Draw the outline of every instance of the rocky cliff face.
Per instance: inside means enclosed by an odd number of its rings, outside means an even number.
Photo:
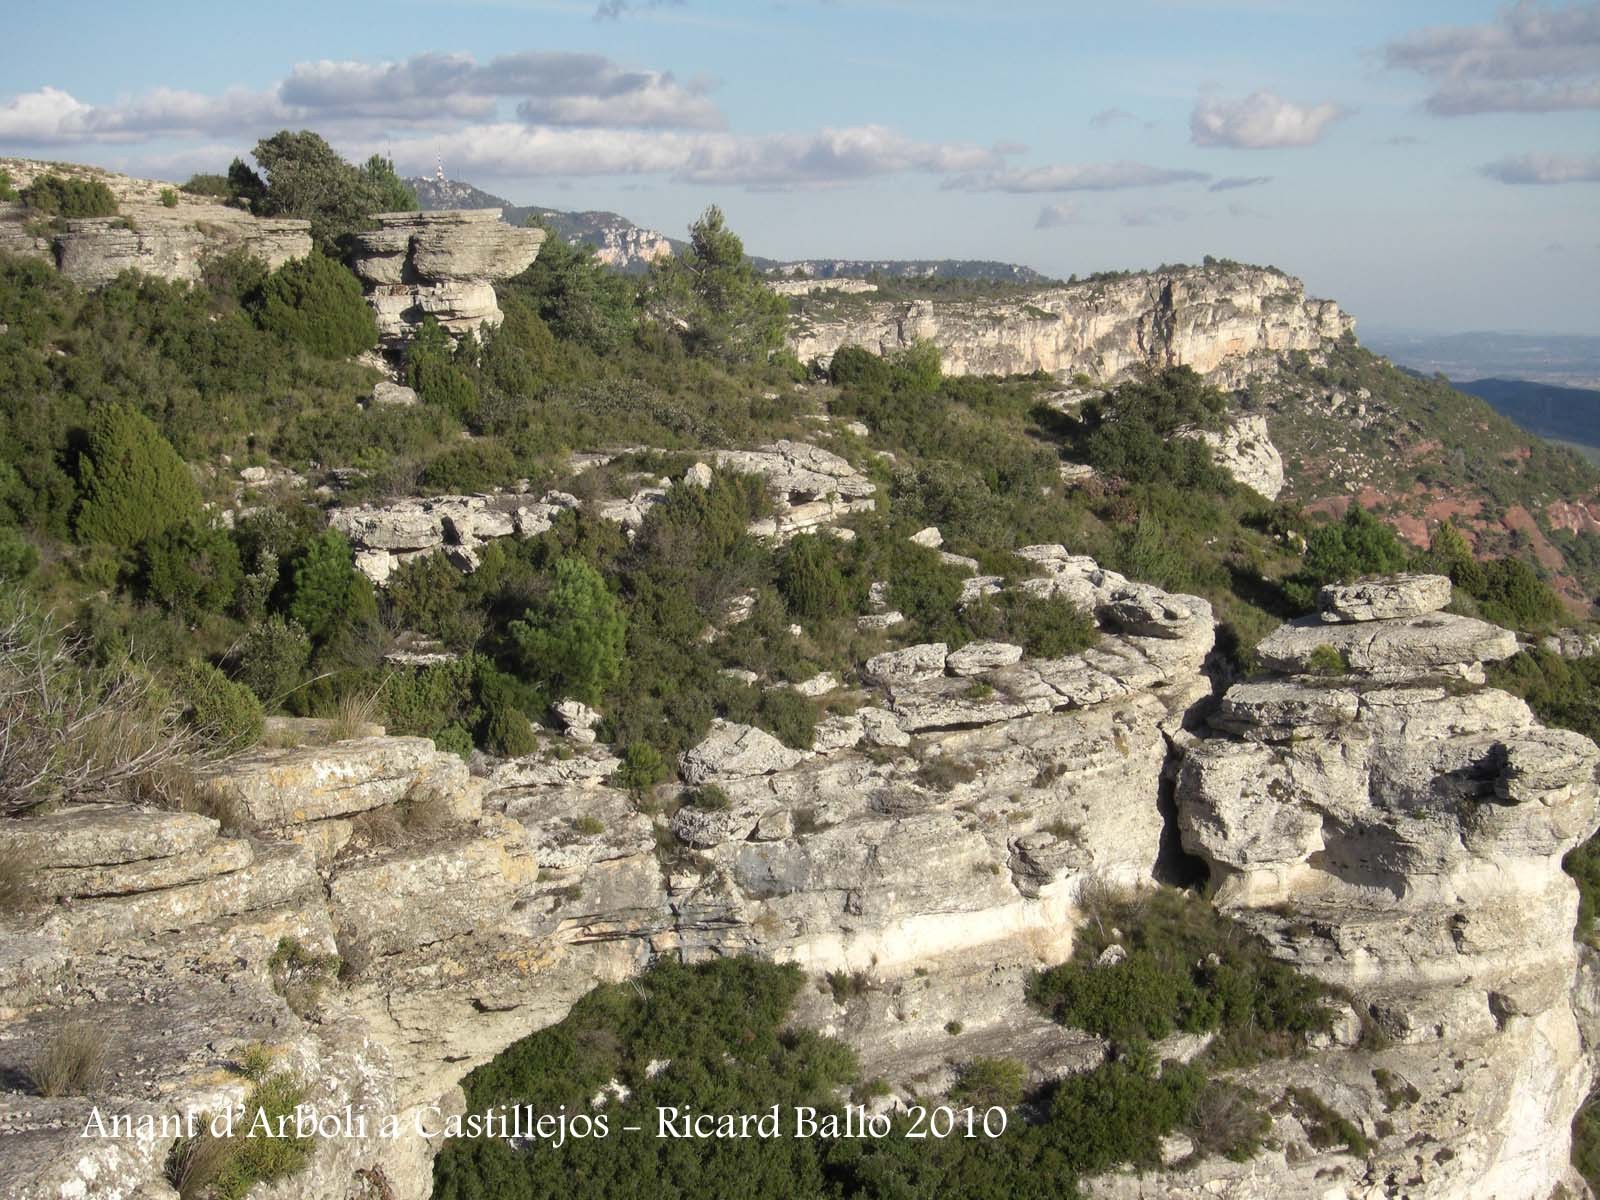
[[[1241,267],[1211,267],[1138,274],[1115,280],[1068,285],[1006,300],[924,300],[802,305],[790,342],[801,360],[828,359],[842,345],[856,345],[887,354],[925,338],[941,348],[947,374],[1012,374],[1041,370],[1064,377],[1082,373],[1104,383],[1136,367],[1188,365],[1222,385],[1233,387],[1284,350],[1318,351],[1352,331],[1354,322],[1331,301],[1307,299],[1300,281],[1272,270]]]
[[[118,199],[119,216],[75,219],[53,225],[18,202],[0,202],[0,251],[43,259],[86,288],[102,286],[129,268],[164,279],[188,282],[199,281],[206,259],[240,249],[275,267],[311,252],[308,221],[260,218],[213,200],[174,192],[176,203],[170,207],[161,202],[161,193],[171,185],[127,177],[89,167],[0,158],[0,165],[19,189],[46,172],[104,182]]]
[[[1118,1197],[1412,1196],[1543,1200],[1566,1178],[1567,1124],[1589,1081],[1592,1017],[1571,940],[1576,897],[1559,859],[1596,825],[1596,748],[1584,738],[1541,728],[1519,701],[1481,686],[1481,661],[1511,652],[1509,634],[1433,611],[1449,594],[1433,579],[1329,598],[1327,617],[1283,628],[1263,650],[1275,673],[1232,687],[1217,705],[1203,667],[1214,638],[1209,604],[1126,580],[1054,545],[1024,551],[1039,572],[1018,587],[1071,598],[1097,615],[1099,645],[1061,659],[1033,659],[1007,644],[915,645],[871,658],[852,682],[812,681],[842,701],[804,752],[749,727],[721,724],[679,764],[685,781],[721,787],[727,806],[654,815],[607,781],[618,761],[602,749],[551,735],[538,754],[473,770],[421,739],[369,737],[322,747],[254,751],[215,767],[210,782],[260,832],[227,838],[208,817],[80,806],[0,831],[41,868],[55,906],[3,918],[0,948],[0,1127],[8,1137],[0,1175],[7,1196],[170,1196],[158,1179],[171,1140],[82,1142],[89,1099],[42,1100],[16,1092],[19,1071],[64,1024],[85,1019],[114,1030],[103,1107],[156,1114],[237,1100],[244,1048],[260,1042],[314,1085],[313,1103],[378,1115],[461,1105],[460,1078],[516,1039],[557,1020],[594,982],[625,977],[661,954],[749,953],[863,974],[872,986],[847,1001],[808,989],[797,1018],[853,1043],[870,1075],[904,1079],[980,1053],[1024,1058],[1036,1082],[1094,1065],[1104,1052],[1098,1039],[1054,1025],[1022,1003],[1028,971],[1069,954],[1086,888],[1147,883],[1174,867],[1178,840],[1209,867],[1216,902],[1265,934],[1277,955],[1345,989],[1350,1008],[1332,1036],[1238,1077],[1270,1100],[1306,1089],[1368,1136],[1360,1156],[1312,1136],[1303,1106],[1275,1102],[1269,1148],[1251,1162],[1187,1161],[1150,1176],[1097,1179],[1096,1194]],[[426,1196],[432,1145],[414,1137],[322,1140],[309,1170],[272,1195],[347,1197],[378,1178],[398,1198]],[[312,999],[273,985],[272,957],[291,939],[307,954],[340,953],[342,980]],[[1306,675],[1318,645],[1343,653],[1344,675]]]
[[[377,230],[355,235],[351,267],[363,282],[378,319],[381,339],[392,345],[403,341],[430,316],[452,333],[464,333],[502,320],[492,282],[518,274],[534,261],[545,236],[543,230],[518,228],[505,224],[492,209],[379,214]]]

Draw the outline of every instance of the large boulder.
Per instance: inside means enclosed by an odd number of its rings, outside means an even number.
[[[264,829],[282,829],[287,826],[354,814],[396,803],[421,786],[467,790],[468,769],[457,756],[440,752],[429,738],[385,737],[346,740],[326,746],[281,750],[264,749],[231,758],[206,770],[205,776],[220,793],[237,802],[250,822]]]
[[[1318,649],[1331,647],[1349,672],[1392,678],[1422,675],[1448,668],[1458,668],[1511,657],[1519,648],[1514,633],[1476,619],[1441,612],[1392,620],[1330,625],[1314,615],[1282,626],[1258,645],[1256,654],[1266,668],[1288,673],[1314,672],[1320,667]]]
[[[1379,579],[1324,586],[1319,592],[1318,605],[1322,621],[1330,623],[1356,623],[1418,616],[1444,609],[1450,603],[1453,585],[1447,576],[1430,574],[1400,574]]]
[[[680,772],[685,782],[692,786],[743,779],[785,770],[792,767],[804,757],[803,753],[785,746],[769,733],[751,726],[717,720],[704,740],[684,754],[680,766]]]

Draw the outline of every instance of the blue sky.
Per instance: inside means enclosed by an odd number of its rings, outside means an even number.
[[[1382,3],[1377,0],[1124,0],[1120,4],[995,0],[983,5],[932,0],[413,0],[129,5],[64,1],[14,13],[0,55],[0,153],[85,161],[172,179],[223,165],[282,126],[318,128],[349,156],[391,151],[403,171],[445,171],[518,202],[613,210],[675,235],[709,202],[720,203],[752,252],[778,257],[984,257],[1023,262],[1056,276],[1220,255],[1284,267],[1373,326],[1600,333],[1600,2]]]

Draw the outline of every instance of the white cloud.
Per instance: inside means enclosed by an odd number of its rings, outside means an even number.
[[[945,182],[946,189],[981,191],[998,191],[1019,194],[1117,190],[1165,185],[1184,182],[1201,182],[1210,179],[1209,174],[1190,170],[1165,168],[1127,161],[1098,164],[1057,164],[1033,168],[1022,168],[956,177]]]
[[[1600,108],[1600,2],[1580,3],[1553,10],[1537,0],[1518,0],[1485,25],[1435,26],[1417,31],[1384,47],[1385,62],[1392,68],[1413,71],[1434,82],[1425,106],[1435,115],[1456,116],[1490,112],[1542,112]]]
[[[664,5],[681,6],[684,0],[618,0],[605,0],[596,7],[595,20],[615,20],[632,11],[657,8]]]
[[[1042,230],[1083,223],[1084,218],[1079,205],[1068,202],[1048,205],[1041,209],[1035,224],[1036,229]]]
[[[969,144],[920,142],[878,125],[824,130],[806,134],[753,135],[598,129],[553,129],[503,122],[392,143],[393,152],[399,165],[425,166],[441,154],[450,160],[452,170],[467,175],[512,177],[664,174],[680,182],[768,187],[822,186],[890,174],[912,172],[942,173],[995,167],[1001,160],[994,150]]]
[[[600,55],[529,51],[480,62],[465,54],[426,53],[398,62],[374,64],[324,60],[297,64],[283,81],[261,92],[236,89],[213,95],[162,88],[114,104],[90,105],[53,86],[15,96],[0,105],[0,138],[33,146],[230,134],[247,139],[285,127],[310,126],[353,137],[441,127],[465,121],[494,123],[502,100],[518,100],[522,119],[540,125],[656,129],[721,129],[726,121],[708,97],[706,82],[679,83],[669,72],[625,69]]]
[[[1346,110],[1332,103],[1304,106],[1287,101],[1268,91],[1258,91],[1241,100],[1227,101],[1212,97],[1200,97],[1190,114],[1191,139],[1196,145],[1256,149],[1309,146],[1318,142],[1331,122],[1346,114]]]
[[[1254,176],[1250,177],[1235,176],[1218,179],[1208,187],[1209,192],[1219,192],[1261,186],[1271,182],[1272,176]]]
[[[1550,185],[1568,183],[1600,182],[1600,154],[1578,155],[1530,154],[1506,157],[1481,168],[1484,174],[1503,183],[1530,185]]]
[[[1138,120],[1132,113],[1118,107],[1111,107],[1097,112],[1089,118],[1089,125],[1096,129],[1105,129],[1124,122],[1130,122]]]

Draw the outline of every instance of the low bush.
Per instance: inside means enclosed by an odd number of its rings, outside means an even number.
[[[1098,919],[1084,927],[1070,962],[1038,974],[1029,986],[1029,998],[1060,1022],[1098,1034],[1122,1045],[1158,1040],[1176,1031],[1217,1033],[1207,1056],[1215,1062],[1233,1064],[1297,1048],[1308,1032],[1328,1029],[1333,1013],[1323,1002],[1326,992],[1322,985],[1269,958],[1262,943],[1201,901],[1165,889],[1148,895],[1106,898]],[[1122,959],[1102,966],[1097,959],[1111,943],[1111,928],[1121,930]]]
[[[63,218],[104,217],[117,215],[118,205],[114,194],[106,184],[98,180],[71,179],[48,173],[38,177],[19,192],[20,197],[25,204],[40,212]]]
[[[187,706],[187,719],[205,745],[221,753],[232,753],[253,744],[260,738],[264,719],[261,704],[254,693],[243,684],[230,680],[216,667],[204,662],[193,662],[180,672],[177,681],[177,691]]]
[[[375,318],[356,277],[342,264],[315,251],[306,257],[285,263],[267,277],[261,289],[258,312],[262,328],[323,358],[346,358],[376,347],[378,334]]]

